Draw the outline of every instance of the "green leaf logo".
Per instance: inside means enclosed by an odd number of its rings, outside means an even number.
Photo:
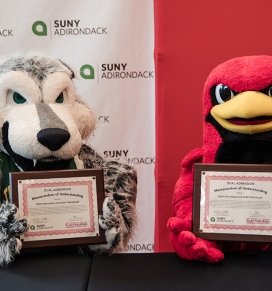
[[[42,36],[46,36],[47,34],[47,25],[42,21],[38,21],[34,22],[32,26],[32,30],[35,35]]]
[[[82,66],[81,66],[80,70],[80,74],[83,79],[94,79],[95,76],[94,69],[91,65],[87,64],[86,64]]]

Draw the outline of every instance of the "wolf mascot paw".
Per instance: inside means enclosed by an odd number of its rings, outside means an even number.
[[[14,256],[20,252],[22,245],[21,241],[17,237],[24,233],[27,228],[27,223],[25,219],[20,219],[16,218],[17,210],[16,206],[8,202],[4,202],[1,206],[0,211],[0,254],[1,252],[0,261],[0,265],[6,265],[13,260]]]
[[[35,56],[29,57],[16,57],[5,60],[0,63],[0,120],[1,140],[0,144],[1,188],[0,227],[0,265],[7,265],[20,250],[22,245],[20,237],[27,229],[26,219],[17,217],[17,207],[11,203],[13,194],[9,192],[9,172],[29,171],[104,168],[104,187],[106,195],[99,223],[104,230],[107,242],[99,247],[110,252],[124,247],[132,235],[136,221],[135,198],[136,200],[137,176],[135,171],[132,167],[117,162],[104,160],[98,153],[84,142],[90,135],[95,127],[95,116],[88,106],[81,101],[76,94],[73,83],[74,73],[68,66],[59,60]]]
[[[199,260],[213,263],[223,260],[225,251],[261,250],[266,251],[271,249],[271,244],[267,243],[239,242],[226,242],[208,241],[195,237],[192,233],[192,202],[194,183],[194,163],[219,163],[242,164],[272,164],[272,158],[271,150],[272,144],[272,56],[247,56],[229,60],[218,66],[210,73],[205,84],[203,94],[203,124],[203,148],[195,149],[186,156],[182,162],[180,176],[176,184],[173,200],[173,215],[168,222],[171,233],[171,241],[174,249],[180,257],[189,260]]]

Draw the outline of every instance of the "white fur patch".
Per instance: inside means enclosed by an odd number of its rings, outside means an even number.
[[[20,155],[32,159],[34,153],[37,159],[43,150],[43,146],[37,142],[37,134],[40,129],[40,123],[35,104],[31,104],[29,105],[21,105],[15,106],[9,109],[8,113],[5,119],[9,122],[9,142],[13,151]]]
[[[11,71],[0,77],[0,108],[4,108],[7,104],[11,105],[15,105],[15,103],[11,100],[7,99],[9,90],[10,91],[14,91],[20,93],[23,97],[27,99],[28,104],[32,103],[36,103],[40,101],[41,101],[41,92],[39,88],[32,78],[30,78],[25,72]]]
[[[61,72],[57,72],[50,75],[45,79],[42,90],[44,102],[48,104],[53,103],[55,103],[56,98],[58,97],[61,92],[64,92],[67,98],[64,102],[67,103],[67,102],[73,104],[75,101],[75,92],[72,80],[69,77],[66,73]]]
[[[19,255],[21,248],[22,250],[22,242],[18,239],[16,238],[17,245],[16,246],[16,251]]]

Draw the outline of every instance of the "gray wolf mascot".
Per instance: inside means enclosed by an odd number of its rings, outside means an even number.
[[[12,193],[9,193],[9,172],[28,171],[103,168],[104,174],[105,199],[103,205],[102,214],[99,218],[99,223],[105,232],[107,243],[98,247],[110,252],[124,247],[132,235],[136,221],[135,198],[136,200],[137,178],[135,170],[130,166],[113,161],[106,161],[93,149],[84,143],[93,131],[95,127],[95,117],[90,108],[83,103],[77,95],[73,84],[74,72],[60,60],[36,56],[23,56],[6,59],[0,63],[0,151],[1,187],[0,227],[0,265],[5,265],[14,260],[15,255],[20,252],[22,245],[21,237],[28,227],[26,218],[18,217],[17,207],[12,202]]]

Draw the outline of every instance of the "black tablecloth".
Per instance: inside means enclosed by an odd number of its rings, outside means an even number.
[[[170,253],[165,254],[132,254],[118,255],[110,257],[102,256],[95,257],[93,261],[91,273],[89,279],[88,290],[103,291],[107,290],[114,291],[153,291],[172,291],[176,290],[189,291],[198,291],[202,290],[209,291],[272,291],[272,253],[233,253],[227,254],[224,262],[215,265],[198,262],[192,262],[181,260],[176,254]]]
[[[85,256],[79,255],[75,249],[52,249],[48,250],[42,249],[37,249],[35,250],[28,250],[17,256],[14,262],[4,268],[0,268],[0,291],[82,291],[87,289],[88,280],[90,272],[91,262],[91,258]]]
[[[185,261],[179,258],[175,253],[143,254],[94,255],[90,257],[79,255],[76,251],[66,250],[33,250],[16,257],[14,262],[6,268],[0,268],[0,290],[15,291],[81,291],[85,290],[92,291],[156,291],[170,291],[174,290],[191,291],[205,290],[210,291],[272,291],[272,253],[227,253],[224,262],[217,264]]]

